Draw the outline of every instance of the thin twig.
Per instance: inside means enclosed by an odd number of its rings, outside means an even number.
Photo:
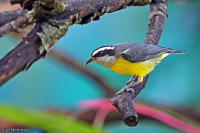
[[[22,9],[21,10],[19,14],[20,16],[25,7],[26,2],[31,1],[29,0],[25,0],[23,3]]]
[[[80,72],[91,78],[93,80],[103,89],[108,97],[110,97],[114,95],[116,93],[112,90],[115,90],[109,86],[99,77],[92,72],[83,67],[76,63],[77,62],[79,62],[75,59],[74,59],[70,56],[69,56],[62,54],[61,54],[60,50],[59,52],[55,50],[51,50],[50,52],[49,50],[49,55],[53,57],[54,58],[55,58],[60,61],[66,65],[68,66],[66,67],[70,66],[74,69],[75,69]]]
[[[21,17],[16,20],[14,20],[8,23],[1,27],[0,28],[0,37],[1,37],[13,31],[15,31],[19,29],[23,28],[23,26],[25,26],[28,22],[28,18],[25,16],[23,16]]]
[[[17,10],[13,10],[0,12],[0,27],[1,27],[7,23],[12,22],[10,21],[17,20],[19,17],[20,9],[15,9]],[[23,15],[29,11],[25,10],[21,12],[23,13],[20,15]],[[3,5],[0,6],[1,8]],[[10,9],[9,7],[8,9]]]

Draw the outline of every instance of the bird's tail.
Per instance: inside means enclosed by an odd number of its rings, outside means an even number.
[[[165,53],[174,54],[183,54],[188,52],[185,51],[177,50],[173,50],[171,49],[167,52]]]

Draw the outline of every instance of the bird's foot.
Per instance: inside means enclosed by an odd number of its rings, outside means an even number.
[[[143,81],[143,77],[138,76],[134,76],[135,78],[132,77],[130,78],[134,80],[130,80],[132,81],[126,86],[129,88],[130,88],[142,82]],[[129,81],[128,80],[128,82],[129,82]]]
[[[129,81],[127,81],[127,85],[129,85],[132,81],[136,82],[134,80],[139,76],[134,75],[132,76],[131,77]]]
[[[128,87],[129,86],[124,86],[121,90],[116,93],[116,97],[117,96],[120,94],[124,93],[124,91],[128,91],[132,92],[132,95],[134,95],[134,90],[133,89]]]
[[[123,87],[120,91],[116,93],[116,97],[117,96],[122,93],[124,93],[124,91],[128,91],[132,92],[133,96],[134,94],[134,89],[132,88],[130,88],[142,82],[143,81],[143,77],[136,76],[132,76],[130,80],[129,80],[127,84],[129,84],[127,86]]]

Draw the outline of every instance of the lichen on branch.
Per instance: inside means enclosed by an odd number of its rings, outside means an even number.
[[[47,13],[50,14],[56,14],[60,12],[63,12],[68,5],[66,1],[64,0],[39,0],[39,4],[41,4],[46,7],[50,9],[51,10]]]
[[[62,37],[65,35],[68,29],[68,28],[72,23],[72,18],[70,18],[66,20],[62,23],[54,20],[49,20],[48,22],[50,23],[44,22],[41,23],[42,32],[38,32],[37,34],[40,38],[42,42],[42,44],[39,49],[40,54],[43,54],[44,52],[48,52],[51,47]],[[51,26],[54,25],[55,25],[56,23],[56,26]]]

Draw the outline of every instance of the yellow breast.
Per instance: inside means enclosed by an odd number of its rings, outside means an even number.
[[[128,75],[147,76],[146,75],[151,72],[154,68],[166,55],[163,54],[155,58],[153,58],[149,60],[144,61],[142,62],[132,63],[128,61],[127,61],[121,57],[110,67],[108,68],[115,72],[119,74]]]

